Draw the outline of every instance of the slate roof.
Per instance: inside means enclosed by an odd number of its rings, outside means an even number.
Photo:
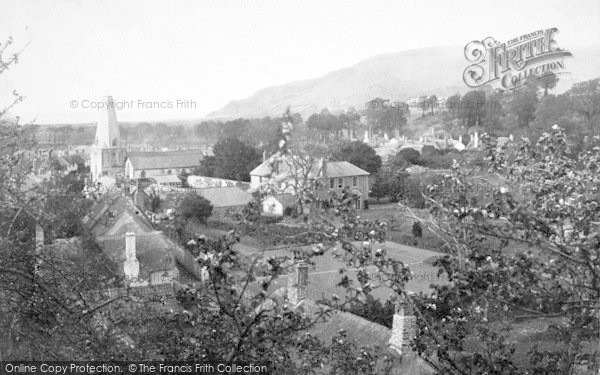
[[[300,303],[298,307],[306,316],[312,319],[318,319],[314,325],[307,331],[319,339],[325,344],[329,344],[332,337],[341,330],[345,331],[349,339],[355,342],[360,346],[373,346],[387,347],[391,334],[391,330],[384,326],[370,321],[357,315],[347,312],[336,310],[326,316],[319,317],[322,310],[327,310],[326,306],[320,304],[313,299],[307,298]],[[282,304],[287,303],[287,287],[282,287],[272,290],[269,294],[269,298],[263,305],[264,308],[270,309],[272,304]],[[259,283],[250,283],[246,288],[246,296],[251,296],[263,291]]]
[[[101,249],[111,261],[118,265],[122,264],[125,259],[125,232],[132,232],[136,234],[136,255],[140,263],[140,277],[145,278],[151,273],[176,268],[174,255],[172,250],[173,246],[160,232],[155,231],[145,215],[135,206],[129,198],[118,193],[109,193],[99,202],[92,206],[91,210],[82,222],[93,233]]]
[[[335,162],[326,162],[326,176],[324,176],[318,165],[313,168],[314,173],[319,173],[319,177],[330,177],[330,178],[356,176],[369,175],[369,173],[349,162],[345,161],[339,161]],[[270,158],[262,163],[250,172],[250,175],[268,177],[273,173],[272,168],[273,158]]]
[[[128,153],[128,158],[134,169],[139,170],[166,169],[191,168],[198,166],[204,157],[204,152],[201,150],[182,150],[180,151],[154,152],[132,152]]]
[[[252,170],[249,174],[255,176],[261,176],[263,177],[270,176],[272,172],[272,169],[270,164],[271,160],[267,160],[263,162],[258,166]]]
[[[297,199],[294,195],[285,193],[286,194],[278,194],[272,195],[275,199],[281,203],[284,208],[287,207],[292,207],[297,203]]]
[[[135,232],[138,231],[148,232],[152,230],[152,226],[144,215],[133,203],[130,199],[125,196],[115,192],[104,195],[101,200],[93,205],[84,219],[82,220],[84,225],[96,236],[107,234],[113,235],[119,233],[124,233],[130,229]],[[129,228],[120,228],[122,231],[116,231],[115,224],[128,225]],[[126,215],[122,214],[127,211]],[[121,223],[117,222],[121,219]]]
[[[230,207],[243,206],[253,200],[252,196],[248,193],[236,187],[220,187],[216,188],[208,188],[194,189],[195,192],[211,202],[214,208]]]
[[[95,290],[84,293],[88,300],[91,308],[105,301],[120,297],[133,297],[125,303],[112,303],[101,309],[101,313],[105,311],[117,317],[130,312],[130,309],[124,307],[134,304],[142,308],[145,313],[156,313],[174,311],[182,309],[176,298],[176,283],[163,284],[114,288],[109,288],[101,290]]]
[[[341,161],[337,162],[330,162],[326,163],[326,177],[334,178],[337,177],[341,177],[358,176],[369,175],[369,173],[349,162],[345,161]]]
[[[313,326],[308,331],[323,342],[328,345],[332,337],[341,330],[345,331],[349,339],[355,342],[360,346],[374,346],[387,347],[391,334],[391,330],[384,326],[370,321],[357,315],[348,312],[336,311],[330,316],[324,320],[319,321]],[[315,314],[319,312],[319,306],[314,300],[306,299],[299,305],[309,314]]]
[[[166,241],[161,232],[153,232],[136,235],[136,256],[140,265],[140,278],[145,279],[152,273],[159,271],[169,271],[176,267],[172,246]],[[98,237],[97,241],[103,250],[110,259],[117,264],[122,264],[125,260],[125,237],[121,235],[106,237]]]

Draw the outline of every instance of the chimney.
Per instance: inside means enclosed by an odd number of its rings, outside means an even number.
[[[509,139],[511,142],[515,140],[514,139],[512,132],[510,135],[509,133]]]
[[[125,253],[126,259],[124,263],[124,272],[127,279],[129,280],[138,279],[139,275],[140,266],[136,256],[136,237],[135,233],[131,232],[127,232],[125,235]]]
[[[297,307],[307,296],[308,284],[308,263],[300,262],[295,265],[294,269],[288,276],[288,299],[290,303],[293,307]]]
[[[405,354],[410,352],[410,344],[415,335],[416,327],[416,318],[413,312],[410,300],[406,296],[402,295],[396,305],[396,310],[393,319],[393,323],[391,335],[389,342],[390,347],[396,350],[400,355]]]
[[[365,130],[364,143],[369,143],[369,134],[368,130]]]
[[[478,148],[478,140],[479,142],[478,132],[475,132],[474,135],[474,148]]]
[[[265,150],[264,149],[262,157],[264,163],[267,159],[267,151]]]

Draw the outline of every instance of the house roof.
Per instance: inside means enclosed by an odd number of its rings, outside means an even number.
[[[150,232],[148,233],[136,233],[136,256],[140,265],[140,278],[146,278],[152,273],[159,271],[167,271],[176,268],[172,245],[168,243],[160,232]],[[110,259],[117,264],[122,264],[125,260],[125,244],[126,240],[124,235],[116,235],[114,236],[103,236],[96,238],[99,244]]]
[[[345,161],[340,161],[336,162],[330,162],[326,163],[326,177],[343,177],[356,176],[369,175],[369,173],[349,162]]]
[[[125,259],[125,232],[132,232],[136,234],[136,255],[140,263],[140,275],[144,277],[150,273],[162,270],[170,270],[176,267],[172,250],[173,245],[159,232],[154,231],[146,216],[137,208],[129,198],[117,193],[109,193],[99,202],[94,205],[84,219],[83,222],[94,235],[99,245],[110,260],[117,264],[121,264]]]
[[[278,194],[272,195],[270,196],[274,198],[281,203],[284,208],[286,207],[290,207],[294,206],[297,202],[297,198],[292,194],[285,193],[283,194]]]
[[[357,315],[347,312],[336,310],[333,314],[326,319],[319,321],[309,329],[311,333],[322,341],[327,343],[335,334],[341,330],[345,331],[348,338],[362,346],[380,346],[387,347],[391,334],[391,330],[381,324],[375,323]],[[300,305],[307,313],[312,314],[318,313],[320,310],[318,303],[309,299],[305,299]]]
[[[194,189],[194,191],[206,199],[210,201],[214,208],[242,206],[247,204],[253,199],[251,195],[237,187],[233,186],[234,187],[226,187],[208,188]]]
[[[96,236],[123,234],[128,231],[138,232],[148,232],[152,231],[152,227],[150,223],[141,211],[133,203],[130,199],[119,193],[114,192],[105,194],[101,200],[93,205],[88,213],[81,222]]]
[[[183,150],[179,151],[155,152],[132,152],[128,154],[128,159],[133,167],[134,169],[141,170],[164,169],[187,168],[192,168],[198,166],[200,162],[204,158],[204,154],[202,150]]]
[[[369,173],[347,161],[338,161],[334,162],[325,162],[326,176],[322,176],[323,172],[319,165],[315,165],[312,172],[318,173],[320,177],[343,177],[356,176],[369,175]],[[273,156],[262,163],[250,172],[250,175],[256,176],[267,177],[271,176],[273,172],[273,164],[275,161]],[[317,160],[315,163],[319,163]]]
[[[272,174],[272,168],[271,163],[273,162],[272,158],[269,158],[269,159],[263,162],[249,173],[251,175],[264,177],[269,176]]]
[[[100,290],[96,290],[85,292],[84,295],[92,307],[105,301],[119,297],[134,297],[125,304],[121,303],[111,303],[101,308],[101,312],[109,312],[118,316],[124,317],[129,313],[132,305],[136,305],[143,309],[145,314],[150,313],[175,311],[182,310],[176,298],[175,283],[171,284],[165,284],[111,288]]]

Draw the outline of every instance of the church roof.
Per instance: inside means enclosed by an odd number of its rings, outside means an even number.
[[[168,152],[132,152],[128,154],[128,159],[135,170],[167,169],[190,168],[199,166],[204,157],[204,154],[202,150],[194,149],[196,150],[166,151]]]

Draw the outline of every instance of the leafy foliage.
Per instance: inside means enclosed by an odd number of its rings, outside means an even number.
[[[372,174],[376,174],[382,165],[381,157],[375,153],[375,150],[368,145],[360,141],[355,141],[340,145],[339,149],[333,152],[332,159],[334,161],[347,161]]]
[[[208,217],[212,214],[213,208],[212,204],[206,199],[194,192],[189,192],[181,200],[178,205],[178,209],[182,217],[186,219],[194,219],[200,222],[205,222]]]
[[[260,162],[261,156],[258,150],[234,138],[227,138],[214,145],[213,150],[214,156],[208,156],[203,159],[199,168],[193,173],[205,176],[236,180],[245,181],[251,180],[249,174]]]

